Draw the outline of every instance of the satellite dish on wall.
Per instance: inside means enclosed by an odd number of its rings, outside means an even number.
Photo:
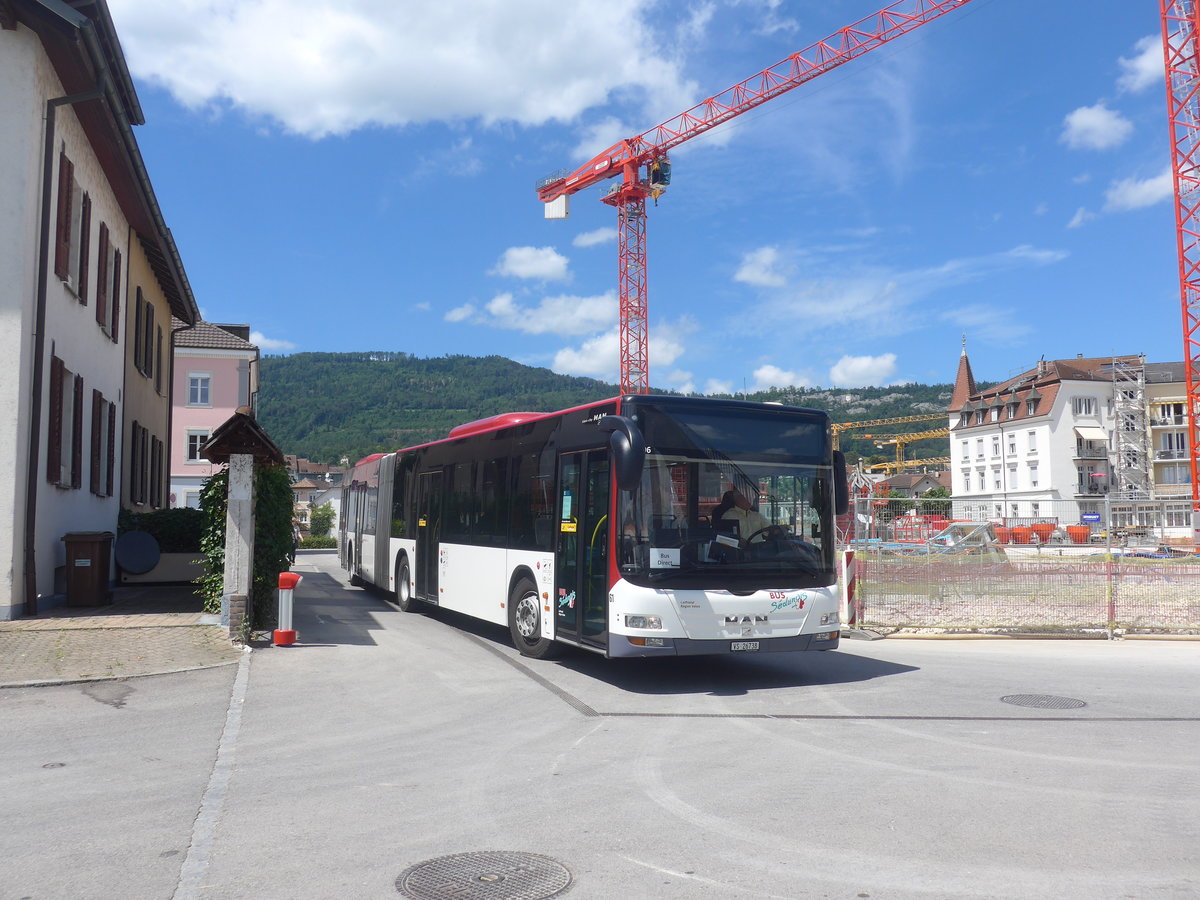
[[[131,574],[144,574],[150,571],[158,564],[161,555],[158,541],[146,531],[130,531],[118,537],[114,546],[116,560],[121,569]]]

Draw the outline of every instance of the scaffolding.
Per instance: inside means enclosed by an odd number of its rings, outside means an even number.
[[[1134,358],[1114,359],[1112,365],[1115,430],[1114,462],[1112,469],[1115,476],[1113,490],[1114,498],[1134,500],[1151,498],[1150,455],[1148,445],[1147,409],[1144,366],[1144,356]]]

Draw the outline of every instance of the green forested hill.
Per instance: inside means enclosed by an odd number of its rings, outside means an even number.
[[[345,457],[353,461],[371,452],[394,449],[444,437],[452,427],[467,421],[511,411],[550,411],[617,395],[618,387],[593,379],[559,375],[547,369],[525,366],[500,356],[420,358],[396,352],[308,353],[261,358],[259,421],[284,452],[331,464]],[[855,421],[943,412],[950,397],[950,385],[909,385],[880,388],[787,388],[749,394],[749,398],[827,409],[836,421]],[[848,434],[841,442],[853,460],[859,453],[891,459],[892,449],[878,450],[870,440],[852,440]],[[908,457],[946,456],[948,442],[944,439],[909,445]],[[945,424],[943,420],[872,431],[910,432]]]

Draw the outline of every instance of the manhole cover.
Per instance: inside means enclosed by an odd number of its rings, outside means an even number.
[[[1043,709],[1077,709],[1087,706],[1086,702],[1073,698],[1050,695],[1039,695],[1021,694],[1001,697],[1002,702],[1024,707]]]
[[[476,900],[542,900],[558,896],[569,888],[572,880],[570,872],[562,865],[549,857],[523,852],[486,851],[450,855],[429,860],[410,867],[396,881],[397,891],[414,900]]]

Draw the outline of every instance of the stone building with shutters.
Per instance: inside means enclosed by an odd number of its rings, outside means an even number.
[[[9,619],[63,602],[66,582],[65,534],[115,532],[120,505],[146,510],[164,504],[170,416],[170,353],[156,323],[197,321],[199,314],[176,245],[166,225],[132,129],[144,119],[105,1],[76,6],[44,0],[4,0],[0,5],[0,214],[0,355],[8,366],[0,384],[0,455],[9,476],[0,481],[0,619]]]

